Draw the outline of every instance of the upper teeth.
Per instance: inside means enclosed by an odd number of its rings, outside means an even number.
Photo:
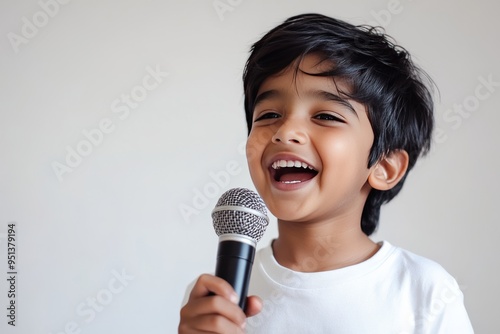
[[[278,160],[274,162],[273,161],[272,168],[274,169],[278,169],[284,167],[293,167],[300,168],[300,167],[304,168],[315,169],[307,164],[307,163],[299,161],[287,160]]]

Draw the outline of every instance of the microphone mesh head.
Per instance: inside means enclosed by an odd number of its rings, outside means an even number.
[[[243,188],[235,188],[227,191],[220,197],[212,213],[213,225],[218,236],[225,234],[237,234],[246,236],[251,238],[258,242],[263,235],[269,222],[265,205],[259,195],[249,189]]]

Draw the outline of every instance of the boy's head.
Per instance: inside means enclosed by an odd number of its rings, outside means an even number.
[[[244,73],[245,112],[249,133],[252,129],[258,93],[263,83],[269,78],[278,75],[293,66],[296,75],[301,71],[299,67],[306,56],[315,55],[323,65],[320,70],[306,75],[329,78],[336,87],[339,96],[346,101],[354,101],[364,106],[373,134],[373,143],[369,152],[366,156],[366,167],[370,168],[394,152],[403,151],[407,152],[407,172],[413,167],[418,157],[429,150],[433,125],[433,104],[431,94],[425,80],[430,84],[428,77],[413,64],[408,53],[402,48],[392,43],[387,36],[372,28],[354,25],[318,14],[308,14],[292,17],[269,32],[259,41],[253,45]],[[406,177],[405,172],[397,184],[386,190],[371,189],[362,210],[361,227],[365,234],[370,235],[377,227],[381,205],[391,200],[400,190]],[[343,82],[339,86],[336,82]]]

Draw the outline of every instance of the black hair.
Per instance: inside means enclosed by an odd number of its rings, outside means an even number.
[[[419,156],[426,154],[430,149],[432,130],[434,125],[432,92],[433,82],[427,74],[414,64],[408,52],[397,44],[380,28],[363,25],[358,26],[333,18],[318,14],[304,14],[292,17],[270,31],[251,47],[251,54],[246,63],[243,75],[244,93],[244,103],[248,132],[251,131],[253,114],[256,96],[261,85],[268,77],[281,72],[294,63],[298,65],[307,54],[314,53],[320,54],[324,60],[333,64],[330,70],[320,73],[306,74],[344,79],[351,87],[350,92],[338,92],[346,98],[352,99],[364,105],[374,133],[374,140],[367,162],[368,168],[393,151],[404,150],[409,154],[408,172],[413,168]],[[397,185],[386,191],[371,189],[363,209],[361,221],[361,228],[366,235],[372,234],[378,226],[381,205],[388,202],[398,194],[404,184],[407,172]]]

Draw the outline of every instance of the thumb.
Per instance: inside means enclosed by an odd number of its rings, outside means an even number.
[[[256,296],[250,296],[247,298],[246,307],[246,315],[247,317],[251,317],[257,314],[262,310],[263,304],[263,303],[260,297]]]

